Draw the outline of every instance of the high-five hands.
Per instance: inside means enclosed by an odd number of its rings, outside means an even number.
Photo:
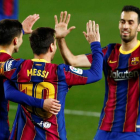
[[[60,19],[59,23],[58,20],[57,15],[54,16],[55,22],[55,29],[56,33],[55,36],[57,39],[61,38],[65,38],[74,28],[75,30],[75,26],[73,26],[68,29],[67,28],[70,20],[70,16],[72,15],[68,14],[67,16],[67,11],[63,12],[61,12],[60,15]]]
[[[88,20],[90,21],[88,23],[87,21],[86,28],[87,32],[88,33],[84,32],[83,33],[87,41],[90,43],[97,41],[101,42],[100,41],[100,35],[99,30],[99,26],[97,23],[95,26],[95,21]]]

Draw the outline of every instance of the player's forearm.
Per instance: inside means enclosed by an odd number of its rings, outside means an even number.
[[[100,42],[92,42],[91,45],[92,54],[92,58],[93,58],[90,70],[86,70],[88,77],[87,83],[90,83],[95,82],[101,79],[102,77],[103,62],[103,55],[101,47]]]
[[[66,43],[65,38],[62,38],[57,40],[58,42],[58,44],[60,51],[65,63],[72,66],[77,67],[90,67],[91,65],[87,58],[85,54],[77,55],[76,56],[72,54],[72,53],[69,49]]]
[[[35,107],[42,108],[43,108],[44,99],[39,99],[29,96],[26,94],[17,90],[14,86],[13,83],[12,83],[8,80],[4,82],[4,89],[5,97],[6,99],[20,104],[24,104]]]
[[[75,57],[69,49],[66,43],[65,38],[60,38],[62,39],[57,39],[58,44],[60,51],[61,54],[65,63],[70,65],[74,66],[74,65],[76,62],[76,55]]]

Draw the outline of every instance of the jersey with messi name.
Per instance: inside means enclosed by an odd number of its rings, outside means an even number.
[[[9,139],[8,138],[10,134],[9,127],[9,121],[8,117],[9,105],[8,100],[5,99],[3,84],[3,80],[5,79],[2,75],[0,78],[0,138],[1,140],[5,139]],[[0,62],[4,62],[10,59],[12,57],[9,55],[4,51],[0,51]],[[0,70],[2,73],[1,69]]]
[[[102,49],[102,51],[104,54],[103,67],[105,78],[105,94],[104,103],[100,118],[99,125],[99,129],[107,131],[129,132],[133,132],[140,131],[140,105],[139,107],[140,101],[140,41],[138,41],[137,45],[131,50],[127,52],[122,50],[121,45],[119,44],[110,44]],[[92,60],[90,54],[87,57],[91,63]]]
[[[44,111],[43,109],[27,106],[19,106],[15,121],[14,122],[13,128],[10,139],[33,140],[33,139],[38,140],[42,139],[55,140],[61,139],[62,140],[66,140],[66,134],[64,114],[65,100],[66,95],[69,89],[73,85],[82,85],[90,83],[95,82],[101,79],[102,75],[102,68],[103,56],[101,48],[99,42],[93,42],[91,46],[93,57],[93,61],[90,69],[86,70],[78,69],[68,65],[62,64],[58,65],[49,63],[43,60],[34,59],[32,60],[22,60],[18,61],[14,60],[7,61],[4,66],[4,73],[6,77],[14,81],[19,90],[29,95],[40,99],[53,98],[59,100],[61,105],[61,109],[57,116]]]

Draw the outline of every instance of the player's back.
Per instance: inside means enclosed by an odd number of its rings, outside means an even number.
[[[29,120],[35,123],[32,123],[32,125],[36,124],[35,127],[36,132],[41,133],[39,132],[43,130],[39,128],[41,127],[47,131],[42,137],[46,137],[49,138],[49,136],[54,137],[54,139],[58,139],[58,137],[61,137],[61,139],[66,139],[65,119],[64,118],[65,98],[70,86],[75,85],[82,84],[86,84],[87,80],[87,75],[82,75],[83,73],[81,69],[74,69],[73,67],[63,64],[59,65],[53,64],[46,62],[43,60],[25,60],[20,66],[21,69],[16,69],[18,73],[11,75],[16,78],[18,83],[16,85],[20,91],[21,91],[29,95],[40,99],[53,98],[59,100],[61,105],[61,109],[57,116],[56,116],[44,111],[43,109],[26,106],[25,105],[20,107],[19,112],[16,118],[19,118],[21,123],[21,125],[17,128],[23,129],[22,132],[24,130],[25,126],[31,125],[31,123],[25,121],[25,120]],[[21,118],[18,116],[26,116],[27,119],[20,119]],[[37,140],[37,135],[33,133],[33,138],[34,136]],[[15,130],[16,131],[18,132],[22,130]],[[26,135],[24,132],[24,136]],[[23,136],[22,134],[20,138]],[[19,135],[21,134],[20,132]]]
[[[65,69],[67,66],[63,64],[61,65],[52,64],[47,62],[43,60],[32,60],[34,61],[29,60],[25,60],[21,65],[21,69],[18,74],[19,75],[13,75],[18,77],[17,80],[18,84],[16,84],[19,90],[33,97],[41,99],[51,98],[59,100],[61,105],[61,109],[58,115],[56,116],[49,113],[40,108],[30,107],[26,105],[24,106],[20,106],[19,112],[18,115],[19,117],[19,114],[25,114],[22,116],[25,116],[34,122],[37,126],[37,128],[35,125],[35,129],[38,134],[41,130],[40,127],[46,130],[48,132],[43,134],[42,135],[42,137],[46,138],[54,137],[52,138],[57,139],[60,137],[64,139],[66,139],[65,121],[64,116],[65,98],[66,94],[68,91],[69,86],[66,81],[66,78],[65,73],[66,73]],[[28,125],[24,119],[22,119],[22,125],[18,124],[20,125],[20,129],[24,129]],[[33,137],[37,137],[35,138],[38,139],[38,135],[34,134],[33,133]],[[24,135],[25,137],[26,133],[25,132],[20,138]],[[84,79],[83,84],[85,83],[86,79]],[[77,76],[73,74],[73,78]],[[18,132],[21,130],[14,130]],[[81,80],[83,79],[82,77]]]

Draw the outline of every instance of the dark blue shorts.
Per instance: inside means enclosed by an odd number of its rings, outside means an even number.
[[[97,132],[93,140],[140,140],[140,132],[114,132],[99,130],[97,130]]]

